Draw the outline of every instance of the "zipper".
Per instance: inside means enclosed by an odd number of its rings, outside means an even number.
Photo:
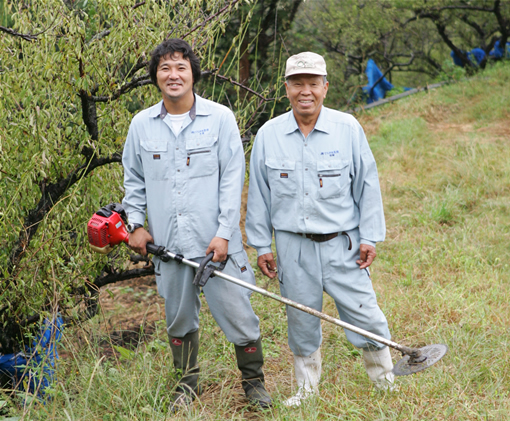
[[[196,154],[207,153],[211,152],[211,149],[207,150],[203,150],[188,152],[187,154],[188,156]]]
[[[211,149],[207,150],[203,150],[188,152],[187,155],[187,159],[186,166],[189,166],[190,164],[190,159],[191,155],[206,153],[212,152],[211,151]]]
[[[318,177],[322,178],[331,177],[336,177],[341,176],[341,173],[337,174],[318,174]]]
[[[322,178],[334,177],[338,177],[341,176],[341,173],[337,173],[339,174],[318,174],[319,180],[319,185],[321,189],[323,186],[323,182]]]

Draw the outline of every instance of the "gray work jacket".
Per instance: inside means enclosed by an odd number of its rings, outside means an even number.
[[[156,244],[165,246],[170,251],[183,254],[187,258],[203,257],[212,238],[216,236],[229,240],[229,255],[243,250],[239,226],[241,194],[245,175],[245,158],[238,127],[233,113],[226,107],[195,95],[195,102],[184,122],[182,130],[177,137],[173,134],[170,121],[162,102],[140,112],[133,118],[124,147],[123,158],[125,195],[123,203],[130,222],[143,224],[147,213],[150,232]]]
[[[362,128],[355,118],[348,114],[323,107],[313,131],[305,138],[299,128],[292,111],[270,120],[258,131],[251,154],[250,169],[250,179],[246,228],[248,244],[257,249],[259,255],[271,252],[272,229],[297,233],[326,234],[351,230],[359,226],[361,243],[372,245],[385,239],[385,223],[378,175],[375,161]]]

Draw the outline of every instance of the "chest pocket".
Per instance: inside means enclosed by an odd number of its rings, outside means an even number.
[[[141,140],[140,144],[141,148],[142,161],[144,170],[145,177],[151,180],[167,180],[169,177],[169,166],[168,145],[167,141],[147,140]]]
[[[279,159],[267,158],[265,164],[267,168],[269,185],[272,194],[279,197],[294,197],[297,193],[298,184],[297,175],[295,168],[295,161],[284,159]]]
[[[186,167],[188,171],[188,178],[194,178],[208,176],[214,174],[218,169],[217,142],[218,138],[215,136],[199,136],[201,137],[186,139]]]
[[[341,196],[343,191],[349,184],[349,160],[327,160],[325,161],[317,161],[317,199],[320,200],[333,199]]]

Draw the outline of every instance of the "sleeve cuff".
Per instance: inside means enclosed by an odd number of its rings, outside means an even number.
[[[234,231],[235,230],[222,225],[220,225],[217,231],[216,236],[224,239],[228,241],[231,239]]]
[[[360,239],[360,244],[363,244],[371,246],[375,248],[376,246],[376,242],[373,242],[369,240],[364,239]]]
[[[257,248],[257,257],[258,257],[265,254],[272,253],[272,251],[271,247],[260,247],[262,248]]]
[[[144,212],[140,212],[134,211],[136,212],[130,212],[128,215],[128,220],[130,223],[134,223],[139,224],[143,226],[145,222],[145,214]]]

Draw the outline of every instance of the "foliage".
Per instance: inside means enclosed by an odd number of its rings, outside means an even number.
[[[367,2],[358,0],[309,0],[303,4],[299,11],[291,35],[291,52],[308,49],[325,55],[329,68],[335,70],[328,75],[331,87],[326,102],[337,109],[361,99],[360,88],[367,83],[364,73],[368,59],[373,58],[385,75],[394,85],[411,87],[422,86],[438,77],[444,70],[444,63],[451,60],[449,51],[454,50],[465,63],[466,72],[471,75],[479,68],[467,59],[467,51],[479,46],[488,54],[499,37],[504,44],[510,33],[510,3],[497,0],[492,1],[480,0],[461,1],[457,0],[421,0],[417,1],[397,0],[376,0]],[[486,61],[480,65],[485,68]]]
[[[466,70],[463,68],[454,64],[452,60],[444,60],[441,72],[438,74],[437,79],[439,81],[458,81],[466,77]]]
[[[284,36],[289,31],[297,12],[303,0],[259,0],[252,4],[243,4],[237,9],[226,27],[226,34],[238,34],[233,39],[228,36],[218,37],[215,47],[215,63],[221,69],[226,68],[222,60],[226,57],[234,58],[231,62],[233,67],[227,71],[233,71],[237,80],[258,92],[265,91],[277,101],[271,102],[260,100],[258,105],[260,112],[256,115],[257,119],[250,124],[251,129],[246,135],[252,135],[266,121],[275,113],[279,114],[286,109],[287,102],[282,100],[281,93],[283,78],[282,56],[285,52]],[[227,88],[226,92],[230,101],[240,101],[249,100],[250,96],[247,91],[236,91]]]
[[[167,37],[182,37],[193,45],[205,71],[215,69],[215,42],[222,37],[231,15],[240,2],[221,0],[203,2],[176,0],[156,2],[125,0],[38,1],[10,1],[2,4],[13,25],[0,33],[2,41],[0,49],[0,115],[0,183],[2,194],[0,198],[0,329],[7,329],[8,322],[15,319],[23,324],[27,317],[36,317],[43,312],[66,311],[99,286],[130,274],[125,267],[126,254],[120,250],[107,257],[100,257],[89,252],[85,230],[86,223],[95,210],[105,204],[122,200],[122,168],[119,164],[125,135],[134,113],[159,101],[161,96],[150,85],[146,67],[151,49]],[[242,133],[256,115],[260,97],[253,95],[240,102],[230,104],[235,111]],[[226,85],[215,89],[206,88],[216,80],[208,77],[197,91],[208,91],[213,98],[224,99]],[[224,56],[225,69],[234,68],[235,57]],[[227,80],[236,75],[226,73]],[[253,92],[263,98],[264,92]]]

